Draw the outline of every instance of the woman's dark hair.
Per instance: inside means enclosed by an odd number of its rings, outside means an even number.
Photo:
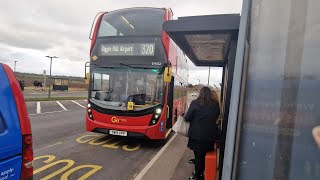
[[[197,99],[198,103],[202,106],[209,106],[211,107],[214,101],[213,102],[212,94],[211,90],[207,87],[204,87],[200,89],[200,91],[199,95]]]

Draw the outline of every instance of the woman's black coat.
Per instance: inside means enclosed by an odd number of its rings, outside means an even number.
[[[219,103],[215,101],[212,105],[211,107],[207,106],[200,106],[200,104],[196,101],[198,100],[193,100],[191,103],[187,113],[185,116],[185,121],[190,122],[190,126],[189,130],[188,135],[189,138],[194,140],[201,141],[214,142],[218,137],[219,130],[217,126],[216,121],[220,113]]]

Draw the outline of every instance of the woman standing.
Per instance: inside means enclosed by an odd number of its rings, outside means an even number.
[[[216,95],[214,98],[211,91],[208,87],[203,87],[200,91],[199,97],[191,102],[189,109],[185,117],[185,121],[190,122],[190,126],[188,135],[189,139],[188,146],[190,149],[194,151],[195,159],[195,176],[188,178],[195,180],[200,180],[204,179],[203,174],[205,167],[205,156],[207,152],[214,150],[214,143],[217,138],[219,130],[217,126],[216,121],[220,113],[219,103]]]

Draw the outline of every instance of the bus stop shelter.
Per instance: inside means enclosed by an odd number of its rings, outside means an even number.
[[[205,16],[183,17],[176,20],[169,21],[164,23],[164,29],[174,41],[183,51],[193,63],[195,66],[216,67],[223,67],[223,72],[221,94],[222,111],[224,122],[222,126],[225,133],[228,118],[228,113],[231,89],[232,85],[231,85],[235,60],[235,56],[238,37],[240,18],[240,14],[229,14],[227,15],[213,15]]]
[[[194,65],[204,67],[222,67],[223,71],[221,91],[221,112],[223,121],[220,125],[222,129],[224,140],[226,137],[228,123],[230,102],[234,73],[235,61],[239,36],[240,18],[240,14],[226,14],[224,15],[217,15],[199,16],[183,17],[173,20],[165,22],[163,26],[164,30],[183,51],[192,62]],[[220,144],[220,155],[216,161],[220,162],[217,172],[221,178],[222,172],[222,164],[225,153],[225,144],[224,142]],[[215,169],[209,169],[214,173]],[[230,172],[226,173],[230,175]]]
[[[69,83],[69,79],[65,78],[54,78],[53,90],[55,91],[57,90],[64,91],[68,91]]]
[[[320,38],[318,28],[320,24],[318,11],[319,1],[302,1],[298,0],[286,1],[260,1],[244,0],[241,15],[221,15],[190,17],[185,17],[170,21],[164,23],[164,29],[195,65],[200,66],[214,66],[223,67],[221,106],[223,118],[222,127],[225,137],[225,142],[221,143],[221,153],[218,159],[218,167],[207,169],[209,171],[218,172],[221,179],[253,179],[320,179],[319,169],[320,159],[319,155],[320,141],[320,136],[315,136],[317,129],[320,129],[319,121],[320,103],[318,93],[320,84],[319,61],[319,47]],[[304,108],[310,104],[312,108]],[[217,179],[212,177],[208,179]]]

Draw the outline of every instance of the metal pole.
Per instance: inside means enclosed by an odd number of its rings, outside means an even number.
[[[44,57],[50,58],[50,72],[49,79],[50,79],[48,87],[49,87],[49,92],[48,90],[49,94],[48,92],[48,98],[52,97],[51,96],[51,87],[52,81],[51,83],[52,79],[51,71],[52,69],[52,59],[55,58],[59,58],[55,56],[46,56]]]
[[[15,62],[14,67],[14,72],[16,72],[16,63],[19,61],[13,61]]]
[[[209,86],[210,74],[210,65],[209,67],[208,80],[208,85],[206,86]]]
[[[48,57],[50,58],[50,79],[49,84],[48,88],[49,86],[49,92],[48,97],[50,100],[51,94],[51,88],[52,80],[51,76],[52,62],[52,57]]]
[[[200,86],[200,79],[198,79],[198,83]]]

